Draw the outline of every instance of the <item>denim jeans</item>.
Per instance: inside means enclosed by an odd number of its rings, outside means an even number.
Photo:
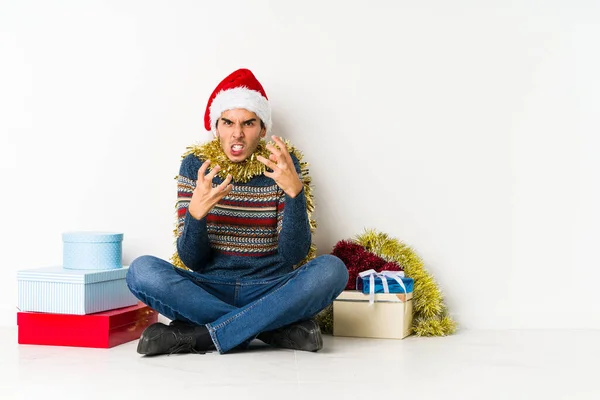
[[[199,325],[206,325],[217,350],[221,353],[225,353],[239,346],[242,347],[256,337],[259,333],[276,329],[312,317],[331,303],[344,289],[348,280],[348,270],[340,259],[332,255],[322,255],[291,272],[277,277],[258,279],[228,279],[206,275],[177,268],[167,261],[151,256],[142,256],[134,260],[129,267],[126,279],[129,288],[134,295],[150,307],[172,320],[176,319]]]

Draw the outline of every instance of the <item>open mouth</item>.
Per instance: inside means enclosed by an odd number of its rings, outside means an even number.
[[[238,155],[242,153],[244,149],[244,145],[240,144],[235,144],[231,146],[231,153],[234,155]]]

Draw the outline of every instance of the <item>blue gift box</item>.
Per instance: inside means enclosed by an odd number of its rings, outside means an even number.
[[[83,315],[135,305],[138,301],[128,288],[126,281],[128,266],[122,266],[121,268],[104,270],[76,270],[59,267],[50,267],[22,270],[17,272],[18,286],[18,308],[22,311],[41,312],[61,314],[72,314]]]
[[[362,277],[358,276],[356,284],[356,289],[361,291],[365,294],[370,294],[370,277],[368,276]],[[387,293],[405,293],[404,288],[394,279],[390,277],[386,277],[387,282],[389,291]],[[377,276],[378,277],[374,277],[374,293],[385,293],[384,288],[381,277]],[[406,292],[409,293],[413,292],[414,282],[413,278],[400,277],[401,281],[402,281],[406,288]]]
[[[83,270],[93,270],[116,269],[122,267],[122,245],[123,233],[101,232],[69,232],[63,234],[63,268],[68,269]]]

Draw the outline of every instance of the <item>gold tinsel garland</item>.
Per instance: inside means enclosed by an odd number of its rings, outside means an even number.
[[[221,169],[216,175],[225,180],[227,175],[231,174],[234,183],[245,183],[255,176],[262,175],[267,167],[256,158],[259,154],[268,159],[271,153],[266,147],[267,143],[261,139],[255,152],[248,158],[241,162],[232,162],[224,152],[217,138],[201,145],[189,146],[181,157],[182,160],[189,155],[192,154],[201,160],[211,160],[211,166],[219,165]],[[301,178],[304,188],[307,206],[307,212],[312,233],[314,233],[317,226],[316,222],[312,217],[314,210],[314,199],[311,186],[312,180],[309,173],[308,163],[303,161],[303,154],[286,140],[285,141],[288,152],[296,157],[299,163],[301,172]],[[302,262],[295,266],[296,268],[316,257],[316,246],[312,243],[308,254]],[[171,258],[171,262],[178,268],[188,269],[181,260],[178,255],[177,250],[175,252]],[[176,241],[178,237],[178,219],[176,214],[175,227],[173,231]],[[270,144],[277,146],[271,140]],[[178,179],[177,175],[174,179]]]
[[[443,300],[442,294],[433,278],[424,268],[422,259],[409,247],[384,233],[379,233],[373,230],[367,230],[364,234],[357,236],[356,241],[368,251],[372,252],[388,261],[396,262],[402,266],[407,277],[413,278],[414,282],[413,303],[413,332],[418,336],[445,336],[456,332],[456,324],[449,315]]]
[[[395,262],[402,266],[407,277],[413,278],[414,282],[413,303],[413,321],[412,332],[418,336],[446,336],[456,332],[456,324],[448,314],[448,310],[443,301],[443,297],[432,276],[425,271],[421,258],[410,248],[396,239],[390,237],[384,233],[379,233],[374,230],[366,230],[363,234],[356,237],[355,241],[367,250],[388,261]],[[333,327],[333,309],[330,305],[316,316],[322,330],[327,333],[332,333]]]

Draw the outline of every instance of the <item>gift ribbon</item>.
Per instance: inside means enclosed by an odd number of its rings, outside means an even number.
[[[389,286],[387,282],[387,278],[394,279],[404,289],[404,293],[407,294],[407,290],[401,278],[405,276],[403,271],[383,271],[379,272],[379,273],[372,269],[358,273],[361,278],[369,277],[369,304],[373,304],[375,296],[375,278],[378,277],[381,279],[384,293],[389,293]]]

